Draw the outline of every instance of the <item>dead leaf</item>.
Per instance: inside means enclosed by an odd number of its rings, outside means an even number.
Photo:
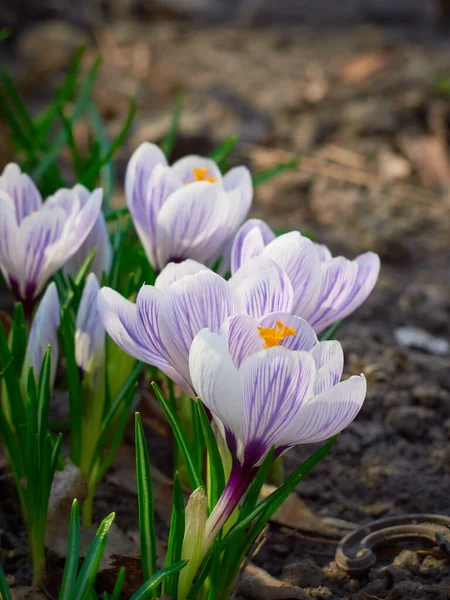
[[[271,520],[276,523],[288,527],[331,537],[337,536],[342,537],[342,530],[332,523],[329,523],[324,519],[316,515],[306,506],[297,493],[293,492],[288,497],[274,515]],[[264,499],[277,489],[276,487],[265,483],[262,488],[260,498]]]
[[[259,600],[307,600],[308,596],[303,590],[299,588],[278,580],[262,569],[250,563],[246,568],[242,575],[236,590],[238,594],[250,599]]]
[[[401,150],[413,165],[419,174],[422,182],[425,186],[431,186],[438,185],[446,189],[450,188],[450,166],[446,144],[440,136],[432,135],[426,135],[415,137],[405,135],[401,135],[398,139]]]
[[[392,51],[386,50],[376,50],[362,55],[352,60],[345,65],[342,70],[342,80],[348,83],[353,83],[360,82],[383,70],[392,62],[394,55]]]

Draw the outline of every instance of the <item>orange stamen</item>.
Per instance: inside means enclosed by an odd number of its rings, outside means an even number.
[[[285,325],[281,321],[277,320],[276,323],[276,327],[258,327],[258,329],[260,336],[265,342],[264,347],[267,348],[277,346],[287,337],[296,335],[296,330]]]
[[[209,170],[208,167],[197,167],[192,170],[193,174],[195,178],[195,181],[205,181],[213,183],[217,181],[215,177],[212,177],[208,175],[207,174]]]

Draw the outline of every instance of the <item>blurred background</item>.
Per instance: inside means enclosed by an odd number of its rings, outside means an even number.
[[[113,202],[123,205],[123,174],[130,154],[143,140],[161,142],[172,124],[174,107],[182,94],[183,104],[172,158],[191,152],[206,154],[230,136],[238,135],[231,162],[247,164],[256,172],[300,156],[299,165],[258,188],[253,216],[266,218],[274,228],[309,230],[337,251],[353,255],[370,249],[379,252],[387,271],[392,264],[394,275],[377,301],[381,316],[393,305],[398,320],[398,303],[387,300],[396,288],[402,295],[413,271],[423,284],[448,285],[448,234],[450,227],[450,168],[448,148],[450,117],[450,0],[155,0],[1,0],[0,25],[9,31],[9,37],[0,44],[1,63],[10,73],[33,116],[45,108],[64,79],[81,43],[87,47],[82,68],[87,72],[98,53],[103,59],[93,94],[110,140],[120,131],[127,116],[130,96],[136,98],[137,110],[129,134],[116,155],[117,178]],[[446,310],[429,310],[430,300],[417,320],[436,330],[448,327]],[[0,166],[14,157],[10,131],[0,117]],[[78,144],[88,143],[91,129],[82,118],[73,127]],[[431,296],[450,296],[445,288]],[[414,312],[417,302],[402,303]],[[68,171],[66,182],[71,183],[72,173]]]

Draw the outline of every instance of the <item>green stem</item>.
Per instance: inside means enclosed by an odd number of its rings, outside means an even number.
[[[284,464],[283,457],[280,457],[274,461],[271,466],[269,470],[268,477],[269,483],[277,487],[281,486],[284,480]]]
[[[32,587],[42,587],[45,573],[45,527],[43,532],[36,531],[30,533],[30,548],[33,566]]]

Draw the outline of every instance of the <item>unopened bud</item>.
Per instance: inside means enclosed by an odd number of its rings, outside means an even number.
[[[182,600],[186,597],[190,590],[193,581],[204,555],[204,546],[205,528],[207,517],[207,498],[203,488],[199,487],[191,494],[185,510],[185,531],[182,548],[181,559],[188,561],[187,565],[181,570],[179,578],[178,599]]]

